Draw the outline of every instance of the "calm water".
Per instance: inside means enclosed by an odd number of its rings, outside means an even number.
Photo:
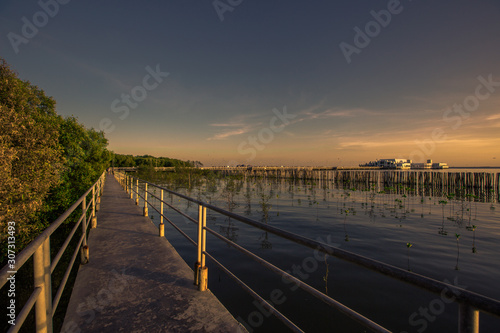
[[[500,206],[497,196],[486,192],[474,198],[466,193],[456,193],[448,198],[432,191],[420,193],[404,188],[337,188],[334,183],[296,182],[288,180],[252,180],[216,180],[203,183],[191,189],[165,184],[169,188],[248,217],[313,239],[332,244],[346,250],[424,275],[454,284],[495,299],[500,299],[498,284],[500,280]],[[264,232],[210,211],[207,220],[208,227],[220,233],[348,306],[394,332],[456,332],[458,308],[454,303],[448,304],[439,296],[332,257],[315,254],[313,250]],[[271,300],[276,307],[306,332],[365,332],[364,328],[322,302],[299,289],[209,234],[207,241],[207,250],[264,298]],[[235,316],[256,332],[287,331],[287,328],[254,303],[252,299],[207,259],[209,270],[209,287]],[[190,266],[195,262],[196,249],[167,223],[165,235]],[[196,240],[196,225],[171,210],[167,216]],[[196,219],[198,207],[174,196],[166,195],[166,200]],[[499,332],[500,319],[480,314],[481,332]],[[154,223],[159,223],[159,216],[151,209]]]

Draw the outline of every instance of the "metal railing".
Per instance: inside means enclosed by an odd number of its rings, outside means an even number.
[[[453,302],[458,303],[459,307],[458,321],[459,325],[458,329],[460,333],[470,333],[479,331],[479,312],[481,312],[500,317],[500,301],[409,271],[313,240],[239,215],[138,178],[119,172],[114,174],[133,200],[135,192],[135,202],[139,205],[139,198],[143,198],[144,206],[143,210],[144,216],[148,216],[148,205],[160,214],[159,236],[164,236],[164,219],[168,222],[194,245],[197,246],[197,259],[194,272],[194,281],[200,291],[207,290],[207,269],[205,261],[205,256],[210,259],[267,309],[292,330],[296,332],[303,332],[291,320],[287,318],[243,282],[206,251],[206,233],[208,232],[287,280],[292,281],[305,291],[345,314],[375,332],[390,332],[390,331],[325,294],[219,234],[206,226],[206,210],[208,209],[260,229],[315,250],[356,264],[374,271],[408,283],[434,293],[442,294],[448,292],[453,294]],[[198,224],[198,243],[192,239],[164,215],[164,205],[166,205],[192,222]],[[199,205],[198,221],[163,200],[164,191]],[[148,201],[148,194],[161,202],[159,210]],[[160,189],[160,198],[148,191],[148,185]],[[139,193],[139,182],[143,184],[143,195]]]
[[[52,223],[23,250],[15,256],[15,265],[5,265],[0,272],[0,289],[6,284],[28,260],[33,255],[34,289],[27,301],[16,317],[15,324],[9,329],[8,333],[18,332],[31,310],[35,305],[35,317],[36,331],[52,333],[53,329],[53,318],[77,256],[80,251],[81,263],[85,265],[89,260],[89,249],[87,243],[87,232],[89,224],[94,229],[97,225],[96,213],[99,209],[105,176],[105,171],[94,184],[67,210]],[[50,246],[50,237],[75,210],[81,205],[82,212],[77,222],[53,259],[51,261]],[[54,298],[52,300],[52,275],[67,247],[80,225],[82,234],[77,244]],[[91,193],[90,204],[87,204],[87,197]]]

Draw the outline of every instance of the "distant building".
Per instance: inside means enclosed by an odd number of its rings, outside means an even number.
[[[425,163],[412,163],[412,168],[415,169],[431,169],[433,164],[432,161],[433,160],[427,160],[427,162]]]
[[[432,169],[447,169],[450,167],[446,164],[448,163],[443,163],[439,162],[441,163],[433,163],[432,165]]]
[[[358,165],[361,167],[378,167],[384,169],[443,169],[447,169],[448,167],[447,163],[433,163],[432,160],[429,160],[425,163],[412,163],[412,160],[406,159],[379,159],[381,160],[371,161],[367,163]]]
[[[379,159],[381,160],[371,161],[365,164],[360,164],[360,167],[379,167],[385,169],[410,169],[412,161],[407,159]]]

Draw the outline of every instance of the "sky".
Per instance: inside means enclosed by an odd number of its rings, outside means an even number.
[[[455,166],[500,166],[500,0],[391,0],[387,1],[251,0],[155,0],[135,1],[1,0],[0,5],[0,55],[20,77],[38,86],[57,101],[56,111],[63,116],[75,116],[87,127],[104,131],[112,151],[123,154],[150,155],[200,161],[205,165],[351,166],[381,158],[406,158],[418,162],[429,159]]]

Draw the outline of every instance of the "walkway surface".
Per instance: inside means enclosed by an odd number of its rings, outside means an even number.
[[[88,241],[90,260],[88,264],[80,266],[64,322],[62,332],[246,332],[242,327],[210,291],[199,292],[193,284],[193,272],[166,239],[158,236],[158,230],[147,217],[142,216],[142,209],[135,205],[113,176],[108,175],[105,183],[100,210],[97,214],[97,229],[91,229]]]

